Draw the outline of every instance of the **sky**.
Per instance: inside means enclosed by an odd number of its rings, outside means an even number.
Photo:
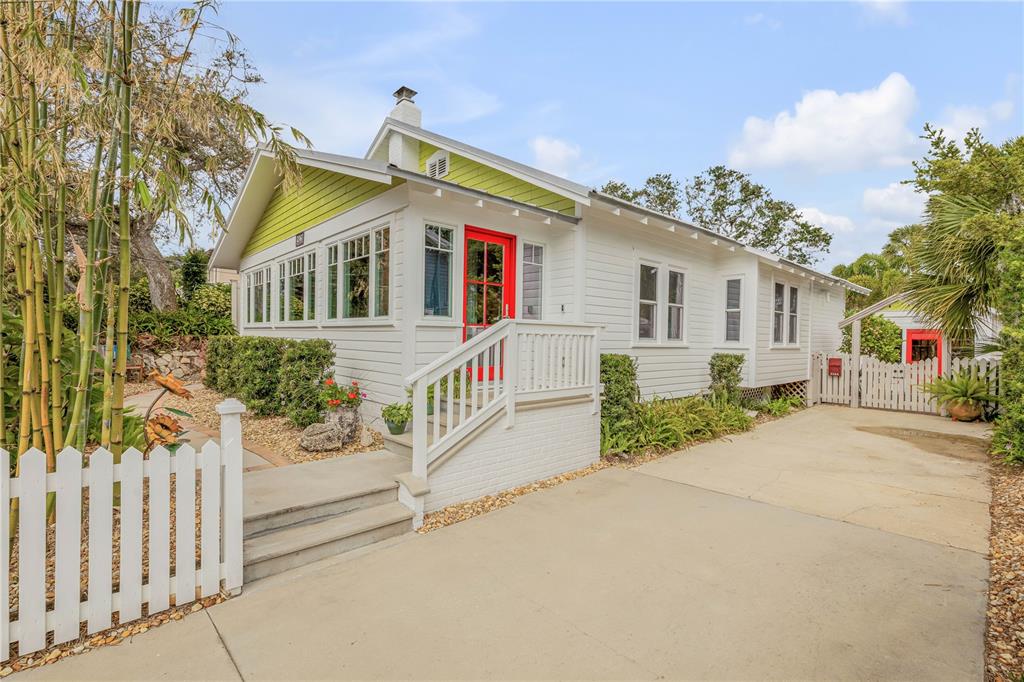
[[[611,178],[635,184],[660,171],[684,180],[720,163],[741,170],[835,234],[831,250],[817,265],[824,269],[880,248],[892,228],[919,220],[924,199],[901,181],[914,177],[911,161],[924,155],[923,124],[930,121],[958,139],[975,125],[993,142],[1024,134],[1024,3],[888,2],[830,3],[440,3],[226,2],[213,21],[238,36],[266,81],[251,91],[251,101],[273,121],[297,127],[322,151],[362,157],[394,102],[391,93],[403,84],[417,90],[425,128],[597,188]]]

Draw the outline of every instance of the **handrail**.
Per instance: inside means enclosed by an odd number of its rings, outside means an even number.
[[[461,355],[472,357],[472,351],[479,346],[486,344],[491,338],[517,321],[511,318],[506,318],[488,328],[483,332],[453,349],[407,377],[406,384],[412,384],[432,372],[449,364]]]

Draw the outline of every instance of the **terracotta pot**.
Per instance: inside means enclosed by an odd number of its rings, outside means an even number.
[[[946,409],[953,420],[967,422],[976,420],[982,415],[982,408],[980,404],[976,403],[965,403],[955,404],[951,403],[946,405]]]

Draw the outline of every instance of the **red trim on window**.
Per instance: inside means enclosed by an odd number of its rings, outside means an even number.
[[[912,349],[913,341],[936,341],[936,356],[938,360],[940,369],[942,368],[942,353],[943,341],[941,331],[929,329],[908,329],[906,332],[906,363],[912,363]]]

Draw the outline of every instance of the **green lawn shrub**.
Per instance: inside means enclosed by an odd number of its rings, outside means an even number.
[[[901,362],[903,332],[901,328],[895,323],[878,315],[872,315],[861,320],[861,354],[873,357],[883,362],[894,363]],[[852,353],[852,325],[848,325],[842,329],[843,338],[839,351],[845,353]]]
[[[735,405],[739,403],[740,394],[739,387],[742,380],[741,369],[745,361],[745,356],[741,354],[727,353],[716,353],[711,356],[709,363],[710,377],[710,393],[719,400]]]
[[[799,409],[805,406],[805,399],[795,396],[785,396],[779,398],[763,401],[754,405],[754,409],[760,413],[778,417],[784,416],[794,409]]]
[[[144,333],[155,337],[157,347],[168,347],[173,344],[174,337],[189,336],[205,338],[213,336],[235,334],[235,328],[230,318],[213,316],[192,308],[184,308],[175,311],[167,312],[152,311],[134,314],[129,316],[129,333],[132,338]]]
[[[992,447],[994,453],[1003,457],[1006,462],[1011,463],[1024,464],[1024,327],[1016,326],[1008,326],[1002,331],[1000,339],[1003,353],[1000,362],[1000,370],[1001,410],[994,424]]]
[[[635,406],[639,399],[639,390],[637,382],[637,366],[635,358],[622,354],[602,354],[600,360],[600,380],[604,385],[604,396],[602,404],[602,421],[613,425],[632,415]]]
[[[280,390],[284,414],[298,427],[303,428],[320,420],[323,412],[320,396],[324,380],[333,374],[332,370],[335,359],[333,345],[330,341],[323,339],[312,339],[304,341],[291,342],[286,346],[280,368]]]
[[[219,283],[205,283],[198,286],[193,290],[191,298],[188,303],[189,308],[210,316],[231,319],[231,290],[229,284]]]
[[[601,447],[603,454],[628,454],[653,451],[657,452],[674,450],[696,442],[708,440],[725,434],[748,430],[753,424],[753,419],[737,404],[720,399],[693,396],[679,399],[655,399],[635,405],[631,415],[616,424],[602,422]]]

